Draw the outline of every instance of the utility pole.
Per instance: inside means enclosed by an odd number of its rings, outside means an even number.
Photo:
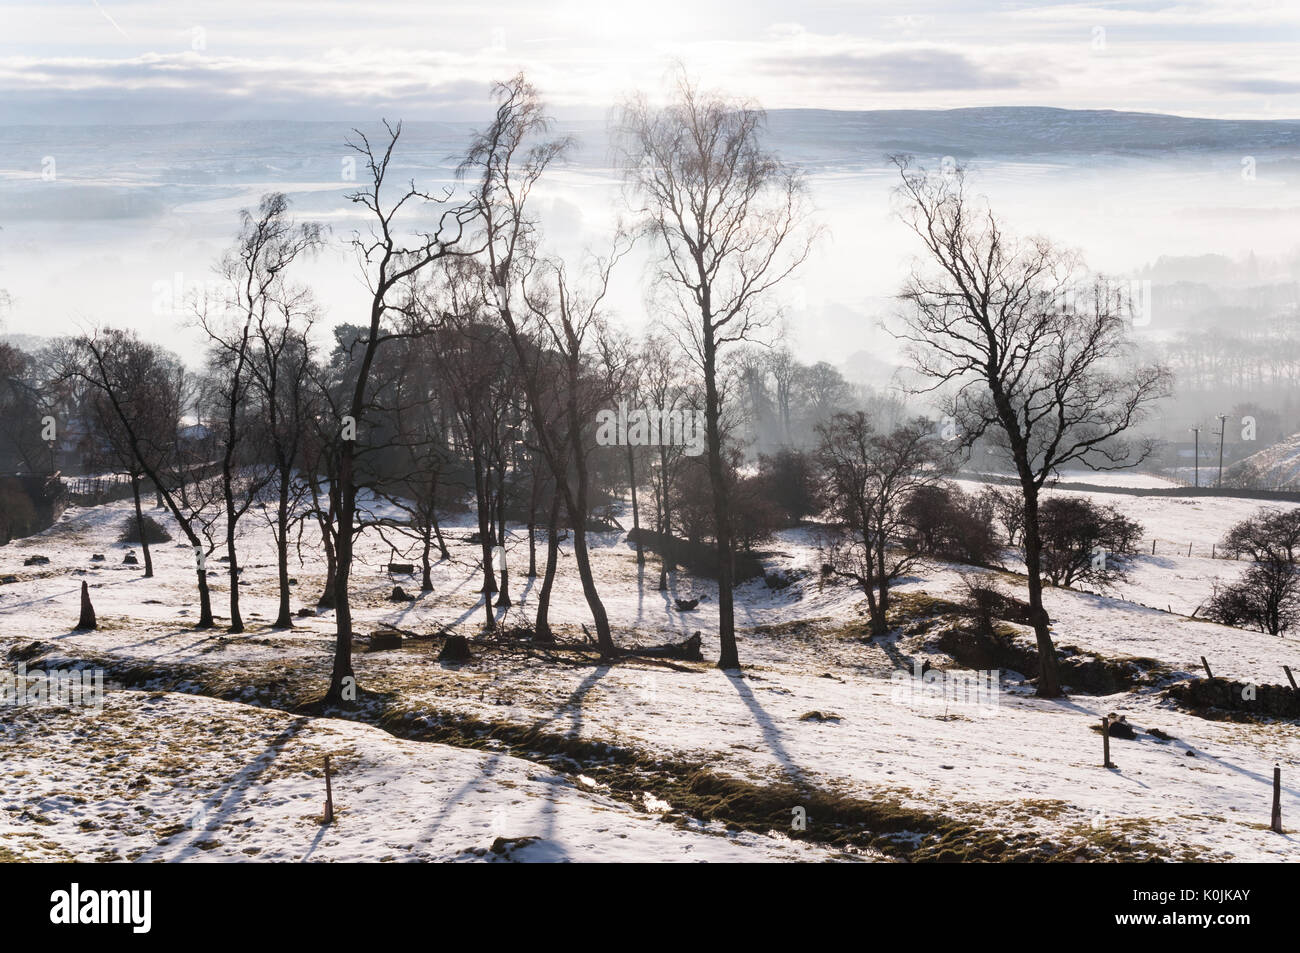
[[[1216,486],[1221,488],[1223,469],[1224,436],[1226,429],[1226,420],[1229,415],[1221,414],[1216,416],[1220,423],[1220,429],[1217,435],[1220,437],[1219,454],[1218,481]]]
[[[1194,486],[1199,488],[1199,435],[1201,427],[1190,428],[1190,432],[1193,432],[1195,436],[1194,453]]]

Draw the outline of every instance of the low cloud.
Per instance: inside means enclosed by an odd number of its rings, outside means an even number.
[[[939,48],[923,47],[888,51],[844,50],[823,52],[806,50],[761,58],[757,65],[762,72],[807,78],[814,77],[862,86],[874,91],[903,92],[985,89],[1014,89],[1039,88],[1052,84],[1052,80],[1033,71],[994,67],[979,63],[963,53]]]

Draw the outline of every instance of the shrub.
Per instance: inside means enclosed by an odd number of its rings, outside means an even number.
[[[757,489],[762,498],[777,510],[783,525],[794,525],[804,518],[820,511],[823,507],[818,498],[818,474],[814,458],[809,454],[796,450],[783,450],[771,456],[760,456]]]
[[[1132,554],[1143,530],[1141,525],[1125,516],[1112,506],[1101,506],[1084,497],[1070,496],[1052,496],[1042,502],[1039,508],[1039,523],[1044,574],[1054,586],[1067,586],[1082,582],[1106,586],[1127,578],[1127,556]]]
[[[157,544],[169,541],[173,538],[160,523],[148,514],[143,514],[141,522],[143,527],[143,541],[137,526],[136,516],[129,516],[124,520],[122,531],[118,538],[118,542],[140,544],[145,541],[151,544]]]
[[[969,496],[954,484],[946,482],[919,488],[912,493],[903,509],[903,519],[909,528],[907,544],[916,551],[928,556],[974,565],[991,565],[999,551],[993,525],[993,515],[987,499]]]
[[[1269,559],[1252,565],[1238,582],[1224,585],[1216,582],[1213,593],[1203,609],[1204,615],[1213,621],[1236,627],[1249,628],[1276,635],[1295,627],[1300,620],[1300,579],[1295,565],[1284,560]]]

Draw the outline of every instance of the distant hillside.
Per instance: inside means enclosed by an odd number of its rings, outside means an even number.
[[[977,156],[1001,157],[1074,154],[1144,155],[1203,152],[1228,152],[1242,155],[1300,148],[1300,120],[1217,120],[1131,112],[1030,107],[991,107],[944,110],[883,110],[873,111],[773,110],[769,115],[769,127],[777,147],[793,155],[810,148],[820,158],[874,158],[893,152],[954,156],[959,159]]]
[[[1225,471],[1225,482],[1244,485],[1248,482],[1259,488],[1276,489],[1300,489],[1300,434],[1295,434],[1242,460]]]

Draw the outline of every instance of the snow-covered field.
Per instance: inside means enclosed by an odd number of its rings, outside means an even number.
[[[0,796],[0,858],[368,860],[745,860],[928,857],[989,856],[1274,860],[1300,858],[1295,838],[1268,831],[1273,764],[1282,764],[1284,823],[1300,818],[1299,740],[1292,722],[1208,720],[1176,705],[1155,687],[1042,702],[1022,682],[1029,673],[1001,672],[992,696],[978,705],[915,694],[891,675],[957,667],[930,639],[922,613],[885,639],[863,639],[861,596],[850,587],[819,582],[814,538],[804,529],[784,533],[766,549],[767,568],[808,571],[782,590],[755,579],[739,589],[737,611],[744,676],[717,670],[715,586],[680,574],[669,594],[657,591],[657,559],[640,568],[620,533],[593,540],[600,589],[621,645],[654,644],[702,632],[706,663],[626,659],[603,665],[582,644],[587,611],[570,554],[562,557],[550,618],[567,645],[552,653],[517,643],[474,641],[475,660],[459,665],[436,661],[441,631],[477,636],[483,616],[467,522],[448,528],[454,557],[434,568],[434,591],[406,604],[386,601],[394,581],[418,592],[419,580],[380,572],[391,551],[367,536],[357,574],[354,629],[363,636],[387,624],[414,635],[398,650],[355,655],[365,703],[348,721],[299,707],[325,689],[335,621],[329,611],[296,619],[293,631],[273,631],[276,586],[269,532],[249,518],[241,553],[246,634],[195,631],[193,555],[175,542],[155,547],[156,579],[120,562],[127,546],[113,542],[129,509],[126,502],[71,512],[47,533],[0,548],[0,617],[0,650],[30,666],[100,665],[110,671],[104,709],[0,708],[5,755]],[[1218,576],[1245,565],[1176,554],[1142,557],[1129,587],[1105,596],[1059,589],[1046,594],[1057,644],[1104,656],[1155,658],[1175,681],[1195,675],[1205,655],[1219,676],[1268,684],[1283,682],[1282,664],[1299,667],[1293,642],[1188,618]],[[1217,538],[1256,503],[1103,495],[1161,538]],[[509,556],[514,604],[506,624],[530,622],[538,580],[525,579],[526,541],[518,532]],[[931,566],[901,587],[910,596],[956,597],[962,584],[957,567]],[[1100,717],[1113,710],[1139,729],[1136,740],[1111,739],[1114,771],[1101,767]],[[295,607],[313,606],[323,580],[322,566],[293,564]],[[89,582],[101,629],[75,633],[81,580]],[[336,821],[322,825],[324,754],[332,755]],[[226,615],[226,575],[214,578],[214,610]],[[677,612],[672,598],[705,596],[696,612]],[[49,565],[23,566],[33,552],[50,557]]]

